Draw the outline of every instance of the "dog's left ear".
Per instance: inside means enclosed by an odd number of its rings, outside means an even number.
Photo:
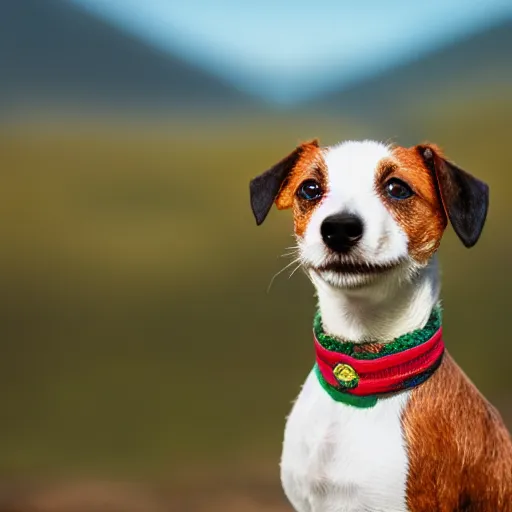
[[[317,151],[319,147],[319,143],[316,139],[300,145],[288,155],[264,173],[251,180],[250,185],[250,197],[252,210],[256,220],[257,225],[262,224],[270,210],[275,200],[278,204],[278,208],[282,209],[291,206],[291,202],[288,197],[283,201],[277,201],[281,191],[284,187],[291,173],[305,156]]]
[[[432,145],[422,145],[417,147],[426,165],[436,178],[438,190],[447,216],[455,232],[466,247],[470,248],[476,244],[480,236],[484,226],[487,214],[489,201],[489,189],[488,185],[474,177],[443,157],[438,148]]]

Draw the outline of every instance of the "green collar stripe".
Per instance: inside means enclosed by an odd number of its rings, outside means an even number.
[[[367,360],[376,359],[385,356],[398,353],[421,344],[427,341],[437,332],[441,325],[442,317],[441,307],[438,304],[433,310],[427,323],[424,328],[407,333],[387,343],[382,344],[382,348],[378,353],[358,350],[355,352],[354,347],[360,349],[366,344],[360,344],[348,341],[341,341],[324,333],[322,323],[320,312],[315,315],[313,327],[315,335],[319,343],[326,349],[330,351],[345,354],[354,358]]]
[[[376,405],[378,397],[374,395],[370,396],[357,396],[338,390],[325,381],[317,364],[315,364],[314,368],[318,381],[323,388],[331,397],[334,401],[345,403],[345,404],[360,408],[370,408]]]

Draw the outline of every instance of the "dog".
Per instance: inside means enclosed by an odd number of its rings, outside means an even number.
[[[437,145],[426,143],[409,148],[372,141],[349,141],[323,148],[316,139],[299,145],[289,155],[250,182],[251,207],[258,226],[264,221],[273,204],[279,209],[293,209],[294,228],[301,264],[316,289],[319,309],[313,324],[316,364],[303,385],[286,423],[281,461],[281,482],[287,498],[297,512],[512,512],[512,441],[499,413],[488,403],[445,350],[442,334],[436,252],[448,222],[466,248],[476,245],[485,224],[489,200],[488,186],[447,159]]]

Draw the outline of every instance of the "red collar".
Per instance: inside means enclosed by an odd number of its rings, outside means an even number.
[[[359,358],[328,349],[321,345],[315,333],[314,336],[316,356],[317,374],[322,385],[335,400],[337,395],[349,394],[361,397],[384,394],[414,387],[423,382],[433,374],[441,362],[444,352],[444,343],[442,337],[442,327],[439,327],[430,339],[410,348],[371,359],[367,358]],[[344,401],[341,396],[338,401]]]

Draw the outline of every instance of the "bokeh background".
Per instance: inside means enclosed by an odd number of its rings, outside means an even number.
[[[312,288],[301,272],[280,274],[268,289],[272,276],[290,261],[282,255],[292,243],[290,213],[272,211],[264,225],[257,229],[249,208],[248,181],[289,152],[298,142],[318,136],[325,145],[349,138],[375,138],[408,146],[428,139],[441,145],[450,158],[491,185],[491,206],[485,233],[477,246],[468,252],[449,230],[441,249],[446,341],[457,361],[512,426],[512,342],[510,334],[511,235],[512,9],[508,1],[445,0],[426,3],[391,0],[273,2],[120,0],[1,0],[0,5],[0,297],[1,328],[0,387],[0,511],[46,511],[290,511],[280,489],[278,464],[285,418],[313,361],[310,328],[315,306]]]

